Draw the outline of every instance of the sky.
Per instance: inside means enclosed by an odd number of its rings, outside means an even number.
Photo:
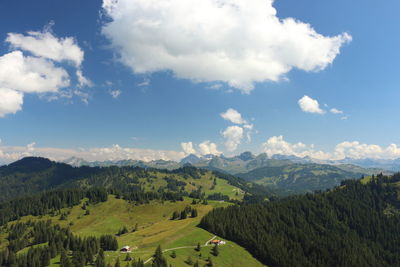
[[[399,1],[389,0],[383,4],[373,0],[335,1],[304,0],[300,1],[278,0],[95,0],[91,1],[73,0],[2,0],[0,6],[0,162],[7,163],[25,156],[42,156],[60,160],[75,156],[90,160],[140,159],[145,161],[157,159],[178,160],[192,153],[200,156],[208,154],[232,156],[244,152],[292,155],[319,159],[368,158],[391,159],[400,157],[399,91],[400,78],[398,64],[400,60]]]

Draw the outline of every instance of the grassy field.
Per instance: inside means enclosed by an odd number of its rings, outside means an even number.
[[[236,199],[239,200],[243,199],[244,192],[238,188],[229,184],[227,180],[222,179],[218,178],[210,172],[206,172],[205,174],[201,175],[201,179],[195,179],[191,177],[188,177],[185,179],[180,175],[169,174],[167,175],[157,172],[152,173],[152,178],[141,178],[140,181],[141,184],[146,191],[155,191],[162,187],[167,186],[167,182],[162,178],[167,177],[180,181],[187,183],[184,187],[186,192],[191,192],[200,188],[201,187],[203,192],[207,195],[215,193],[221,193],[228,196],[232,199]],[[213,182],[216,177],[216,185],[213,190]]]
[[[198,260],[201,267],[206,263],[206,259],[210,256],[215,266],[263,266],[244,249],[233,242],[227,241],[226,245],[220,246],[220,254],[216,257],[210,254],[211,246],[203,247],[199,253],[193,249],[199,242],[202,246],[215,235],[197,227],[201,217],[216,207],[223,207],[232,204],[218,201],[209,201],[208,205],[197,204],[191,205],[192,200],[188,198],[181,202],[155,201],[149,204],[136,206],[110,195],[107,202],[87,206],[91,214],[87,215],[80,205],[63,211],[70,211],[67,220],[60,220],[58,216],[46,216],[38,217],[28,216],[21,218],[21,221],[32,220],[50,220],[64,227],[70,227],[73,233],[83,236],[89,236],[105,234],[116,234],[124,225],[130,232],[117,237],[118,242],[120,247],[127,245],[133,248],[132,256],[146,260],[151,258],[157,246],[162,245],[162,250],[180,248],[175,250],[177,257],[174,259],[170,257],[171,251],[165,252],[168,263],[175,267],[190,266],[185,262],[190,255],[194,262]],[[172,221],[170,218],[173,212],[183,210],[186,206],[190,206],[198,210],[198,217]],[[126,254],[118,252],[107,251],[105,255],[108,263],[114,264],[118,256],[123,266],[127,265],[124,261]],[[59,258],[54,258],[50,266],[59,266]],[[132,230],[137,224],[138,230],[132,233]],[[27,248],[19,252],[24,254]],[[227,186],[221,183],[221,187]]]

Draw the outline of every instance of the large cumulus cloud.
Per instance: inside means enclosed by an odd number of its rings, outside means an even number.
[[[111,41],[113,46],[118,52],[123,63],[130,67],[136,73],[146,73],[166,70],[170,70],[178,77],[200,82],[222,81],[247,93],[253,89],[255,82],[278,81],[294,67],[306,71],[319,71],[331,64],[340,51],[343,44],[351,40],[351,36],[346,33],[331,37],[318,34],[312,26],[292,18],[278,19],[276,10],[273,6],[273,0],[164,0],[103,0],[103,9],[109,20],[103,27],[102,31]]]

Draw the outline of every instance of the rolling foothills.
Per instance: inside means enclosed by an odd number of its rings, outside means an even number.
[[[70,164],[55,162],[44,158],[28,157],[0,168],[0,266],[395,266],[400,264],[399,197],[400,175],[377,169],[369,169],[347,164],[333,165],[299,161],[295,159],[268,158],[262,155],[256,157],[247,153],[232,158],[216,157],[205,159],[190,157],[172,167],[172,162],[135,163],[95,164]]]

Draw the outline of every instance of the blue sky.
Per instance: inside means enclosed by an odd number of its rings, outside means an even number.
[[[288,154],[326,159],[377,157],[375,158],[400,158],[400,141],[398,120],[400,113],[398,103],[400,78],[397,65],[400,59],[399,1],[387,0],[384,5],[375,1],[325,1],[309,0],[299,1],[277,0],[272,4],[277,13],[275,17],[270,0],[256,0],[250,5],[238,0],[221,1],[236,8],[217,8],[214,0],[208,0],[198,6],[199,0],[188,1],[197,9],[188,16],[191,7],[184,6],[178,0],[169,0],[169,9],[163,9],[162,1],[151,1],[151,10],[144,9],[142,0],[121,0],[110,7],[108,1],[55,0],[39,1],[5,0],[0,2],[0,98],[0,161],[7,162],[26,155],[41,155],[59,159],[74,155],[93,160],[98,159],[137,158],[148,160],[156,158],[177,159],[191,152],[199,154],[213,153],[231,155],[249,150],[255,153]],[[55,69],[64,69],[69,80],[68,85],[54,84],[43,86],[36,90],[15,85],[24,77],[1,75],[2,69],[11,69],[8,56],[19,52],[23,55],[24,65],[32,58],[53,64],[46,78],[51,79]],[[50,54],[53,48],[44,42],[35,50],[29,44],[28,36],[43,40],[50,38],[59,42],[68,38],[74,42],[59,49],[79,48],[84,56],[81,61],[78,54]],[[76,74],[79,69],[87,80],[80,83]],[[282,21],[293,17],[291,26]],[[28,31],[35,31],[37,35],[28,35]],[[310,24],[309,29],[304,29],[304,23]],[[224,61],[219,57],[222,52],[225,56]],[[234,112],[222,117],[230,109]],[[235,121],[239,113],[241,121]],[[10,32],[15,38],[10,40]],[[256,5],[265,5],[265,9]]]

